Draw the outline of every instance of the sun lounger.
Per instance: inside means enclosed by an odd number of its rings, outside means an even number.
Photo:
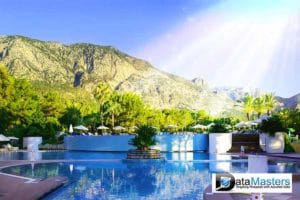
[[[8,145],[4,145],[5,149],[9,151],[16,151],[20,149],[17,147],[12,146],[11,144],[6,144]]]

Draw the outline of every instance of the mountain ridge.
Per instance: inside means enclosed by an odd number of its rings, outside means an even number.
[[[280,102],[282,107],[285,107],[293,109],[300,109],[300,93],[297,94],[291,97],[287,98],[280,97],[278,96],[276,97],[279,102]]]
[[[58,42],[46,42],[22,36],[4,36],[0,38],[0,62],[4,64],[12,75],[19,78],[25,78],[34,82],[42,82],[51,85],[65,85],[82,88],[90,93],[100,81],[106,82],[111,85],[114,89],[121,91],[131,91],[140,94],[147,103],[155,107],[162,108],[186,108],[194,110],[202,109],[213,115],[219,115],[231,110],[236,110],[235,106],[235,102],[225,95],[221,94],[217,94],[210,89],[207,84],[204,84],[204,80],[196,83],[178,76],[165,72],[154,67],[148,62],[134,57],[120,51],[114,47],[97,45],[86,43],[77,43],[68,45]]]
[[[267,92],[260,89],[252,89],[240,87],[211,87],[206,80],[200,77],[189,80],[161,70],[154,67],[149,62],[129,55],[111,46],[104,46],[83,42],[71,44],[64,44],[60,42],[52,41],[44,41],[23,36],[15,35],[17,36],[0,36],[0,62],[7,66],[11,74],[19,78],[25,78],[34,82],[40,82],[52,85],[56,85],[72,87],[80,87],[90,93],[97,84],[102,81],[109,83],[115,89],[121,91],[131,91],[140,94],[147,103],[155,107],[162,108],[187,108],[193,110],[197,110],[202,109],[213,115],[218,115],[233,111],[241,113],[240,103],[245,95],[259,96]],[[282,107],[295,108],[300,108],[300,93],[289,98],[276,97]]]

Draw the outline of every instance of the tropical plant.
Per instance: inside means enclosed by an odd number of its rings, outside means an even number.
[[[262,114],[266,111],[265,100],[263,97],[258,97],[254,99],[254,110],[257,114],[257,117],[260,118],[261,114]]]
[[[219,121],[215,121],[214,123],[209,130],[210,133],[227,133],[228,131],[227,127],[228,125],[224,123]]]
[[[100,105],[99,111],[100,111],[101,120],[102,126],[104,121],[103,116],[103,107],[104,103],[108,101],[110,98],[112,92],[111,87],[107,84],[103,82],[100,82],[95,89],[94,88],[93,94],[96,100],[97,100]]]
[[[283,124],[278,115],[275,115],[266,120],[263,120],[259,128],[262,132],[267,133],[271,136],[274,136],[276,132],[283,132],[287,129],[285,129]]]
[[[284,152],[287,153],[291,153],[295,152],[295,151],[292,145],[289,137],[288,134],[284,134],[284,143],[285,141]]]
[[[244,97],[243,102],[243,109],[246,114],[248,120],[249,122],[251,115],[252,117],[252,113],[254,112],[254,98],[252,96],[248,95]]]
[[[157,143],[156,139],[155,141],[156,129],[150,126],[146,125],[141,125],[143,126],[138,127],[137,134],[129,143],[129,144],[134,146],[139,150],[149,150],[151,146],[155,145]]]
[[[265,108],[267,111],[267,115],[270,116],[272,111],[273,111],[276,105],[277,101],[275,98],[274,94],[272,93],[268,93],[270,94],[265,94],[263,98],[264,98]]]
[[[115,117],[120,115],[120,114],[122,111],[122,107],[120,103],[118,101],[118,94],[117,92],[113,92],[109,101],[107,101],[104,105],[105,114],[107,114],[111,116],[111,127],[113,128],[115,125]]]

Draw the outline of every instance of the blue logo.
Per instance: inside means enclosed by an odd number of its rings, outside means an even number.
[[[223,188],[229,188],[230,187],[231,177],[220,177],[220,181],[221,183],[220,187]]]
[[[221,174],[216,174],[216,191],[228,191],[232,189],[234,187],[235,183],[235,179],[233,175],[229,173],[219,173]]]

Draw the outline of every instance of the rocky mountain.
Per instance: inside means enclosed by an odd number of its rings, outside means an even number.
[[[256,97],[260,96],[265,94],[266,92],[258,88],[252,88],[234,87],[217,87],[213,90],[217,93],[227,95],[228,97],[234,101],[242,101],[243,99],[246,95],[250,95]]]
[[[56,42],[47,42],[33,39],[21,36],[2,36],[0,39],[0,62],[8,67],[10,73],[16,77],[25,78],[31,81],[45,83],[50,86],[58,86],[79,87],[90,93],[100,81],[104,81],[108,83],[117,90],[124,91],[132,91],[141,95],[146,102],[153,106],[161,108],[171,107],[207,110],[211,115],[217,115],[232,110],[236,110],[234,101],[227,96],[211,90],[203,79],[195,79],[192,81],[170,74],[166,73],[155,68],[149,63],[145,61],[126,54],[110,46],[102,46],[82,43],[67,45]]]
[[[280,102],[282,107],[285,107],[295,109],[300,109],[300,93],[298,94],[293,96],[289,98],[276,97],[279,102]]]

